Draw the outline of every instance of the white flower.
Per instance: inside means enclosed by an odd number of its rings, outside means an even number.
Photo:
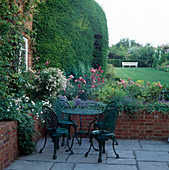
[[[31,101],[32,105],[35,106],[35,102],[33,101]]]
[[[28,102],[30,98],[28,96],[27,98],[26,96],[25,101]]]

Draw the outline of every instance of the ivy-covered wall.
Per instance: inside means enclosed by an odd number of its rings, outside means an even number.
[[[85,67],[95,67],[101,66],[105,67],[108,45],[108,38],[107,23],[106,18],[104,12],[100,6],[93,0],[61,0],[47,0],[43,3],[40,3],[38,7],[39,11],[38,15],[34,16],[34,29],[37,29],[36,42],[36,50],[34,53],[34,57],[40,57],[40,62],[50,61],[50,66],[54,67],[58,67],[65,70],[69,74],[73,68],[79,69],[78,68],[80,64],[85,65]]]

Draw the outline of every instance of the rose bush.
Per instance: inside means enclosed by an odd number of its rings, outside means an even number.
[[[62,90],[62,95],[67,97],[68,99],[72,100],[73,98],[77,98],[77,97],[83,100],[87,100],[93,97],[91,96],[94,95],[97,89],[104,83],[103,70],[102,71],[101,67],[100,65],[98,69],[95,69],[91,68],[89,73],[86,73],[86,74],[82,76],[75,80],[73,75],[70,75],[67,82],[67,86],[65,90]]]

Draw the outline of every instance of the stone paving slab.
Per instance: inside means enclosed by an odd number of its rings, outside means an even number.
[[[159,145],[160,144],[157,145],[145,144],[142,146],[143,150],[157,151],[169,151],[169,144],[165,144],[161,145],[163,144]]]
[[[112,164],[119,165],[117,164],[122,165],[136,165],[136,160],[134,159],[126,159],[118,158],[120,159],[112,158],[107,158],[107,164]]]
[[[138,164],[139,170],[169,170],[168,164],[163,162],[138,162]]]
[[[52,167],[53,163],[51,162],[35,162],[37,161],[33,162],[35,161],[16,160],[15,163],[14,163],[6,169],[9,170],[48,170]]]
[[[37,161],[43,161],[47,162],[45,161],[58,162],[66,162],[67,158],[68,158],[69,154],[68,152],[65,152],[65,150],[61,150],[57,151],[57,159],[55,160],[53,160],[53,149],[49,148],[51,149],[46,150],[48,149],[44,149],[44,151],[40,154],[37,152],[27,156],[23,156],[18,158],[18,160],[22,160]]]
[[[138,140],[116,140],[118,141],[118,145],[115,145],[116,150],[142,150],[142,148]],[[107,148],[110,148],[108,149],[112,148],[111,140],[108,141],[111,142],[106,144],[108,144]]]
[[[76,163],[83,163],[92,164],[90,163],[96,164],[98,162],[99,154],[95,155],[97,154],[89,154],[88,157],[85,157],[83,153],[83,155],[81,154],[73,154],[75,155],[71,155],[67,161],[67,162]],[[103,154],[102,159],[103,162],[101,163],[105,163],[106,161],[106,156],[107,155]]]
[[[115,165],[99,164],[76,164],[75,169],[73,170],[137,170],[136,166],[126,165]]]
[[[124,150],[126,151],[118,150],[117,148],[116,152],[120,155],[120,158],[133,158],[134,160],[135,157],[133,151],[128,151]],[[111,157],[115,158],[115,155],[113,149],[109,149],[111,150],[108,150],[107,157]]]
[[[168,152],[164,152],[158,151],[160,152],[154,151],[135,151],[136,155],[136,160],[141,161],[154,161],[161,162],[165,162],[169,161],[169,154]]]
[[[73,169],[75,165],[71,163],[57,163],[55,164],[54,164],[51,170],[72,170]]]

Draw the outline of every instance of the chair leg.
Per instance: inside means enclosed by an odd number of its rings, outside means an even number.
[[[43,153],[42,152],[46,145],[47,139],[47,133],[45,131],[45,142],[42,148],[43,149],[40,149],[39,153]]]
[[[103,153],[106,153],[105,146],[105,141],[103,141]]]
[[[89,139],[90,145],[89,150],[86,152],[85,157],[87,157],[91,149],[93,142],[92,143],[93,137],[90,137],[90,141]]]
[[[52,137],[54,138],[54,152],[53,159],[57,159],[57,155],[56,154],[57,151],[58,139],[59,141],[58,137],[54,136],[56,137]]]
[[[73,145],[69,146],[69,136],[71,135],[67,134],[67,142],[68,150],[65,151],[67,152],[68,151],[72,152],[69,154],[74,154],[72,150],[72,146]],[[75,138],[71,139],[74,140],[74,139]]]
[[[64,145],[65,139],[65,135],[63,135],[62,140],[61,146],[63,147]]]
[[[99,157],[98,161],[99,163],[102,162],[102,155],[103,143],[105,143],[101,140],[97,141],[99,142]]]
[[[119,155],[117,154],[114,146],[115,142],[118,142],[115,140],[113,140],[112,147],[113,145],[113,150],[116,156],[116,158],[119,158]]]

